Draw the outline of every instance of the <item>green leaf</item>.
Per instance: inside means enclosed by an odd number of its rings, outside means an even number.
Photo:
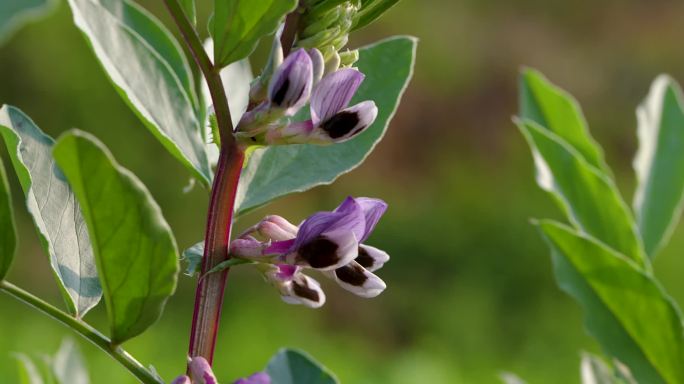
[[[294,10],[297,4],[297,0],[215,0],[215,10],[213,21],[214,58],[217,66],[222,67],[248,56],[255,48],[260,38],[273,33],[277,28],[286,14]]]
[[[554,221],[543,221],[538,225],[551,250],[555,273],[560,287],[581,303],[585,310],[585,323],[588,330],[599,342],[607,354],[626,364],[631,370],[636,380],[641,383],[684,383],[684,345],[682,323],[679,311],[674,303],[654,278],[630,259],[592,238]]]
[[[364,132],[349,141],[328,146],[302,145],[274,146],[255,150],[244,169],[238,189],[237,206],[240,214],[265,204],[274,199],[295,192],[301,192],[322,184],[330,184],[339,176],[355,168],[362,163],[383,136],[398,105],[401,97],[412,75],[417,39],[405,36],[397,36],[360,49],[360,59],[356,64],[366,77],[351,104],[366,100],[374,100],[379,111],[376,121]]]
[[[11,196],[2,159],[0,159],[0,281],[4,279],[11,265],[16,251],[17,241],[16,232],[12,207]]]
[[[577,151],[591,165],[605,173],[610,174],[609,168],[605,162],[601,148],[590,135],[586,121],[576,100],[566,92],[552,84],[538,71],[531,69],[526,69],[521,72],[520,83],[520,118],[531,120],[560,137]]]
[[[50,258],[50,263],[70,312],[78,316],[83,316],[100,301],[102,291],[98,280],[92,248],[81,210],[72,190],[61,171],[54,163],[51,152],[55,140],[42,132],[31,119],[18,109],[5,105],[0,110],[0,134],[3,138],[19,181],[25,194],[27,208],[32,217],[43,246]]]
[[[178,269],[178,253],[173,235],[158,206],[146,188],[133,174],[116,163],[111,154],[97,139],[82,131],[70,131],[58,140],[53,151],[53,155],[72,187],[76,196],[82,207],[92,241],[107,308],[112,342],[118,344],[143,332],[158,319],[168,298],[175,291]]]
[[[681,89],[674,80],[662,74],[653,83],[646,99],[637,109],[639,148],[634,163],[638,184],[633,204],[647,255],[652,257],[667,243],[681,215],[684,204],[684,102]]]
[[[338,381],[333,374],[307,354],[303,352],[291,349],[281,349],[269,362],[266,368],[266,372],[271,376],[272,384],[336,384]]]
[[[582,356],[580,372],[582,384],[618,384],[619,382],[613,373],[611,368],[602,360],[596,356],[588,353],[583,353]]]
[[[191,71],[178,44],[169,33],[154,17],[132,2],[125,0],[69,0],[75,23],[83,32],[113,84],[124,100],[141,119],[145,125],[166,148],[201,180],[208,185],[212,175],[203,140],[202,112],[195,94]]]
[[[59,384],[87,384],[90,382],[84,360],[76,343],[70,338],[66,338],[62,343],[52,361],[52,370]]]
[[[355,24],[352,31],[362,28],[373,22],[398,2],[400,0],[367,0],[362,2],[362,7],[360,11],[356,16],[355,20]]]
[[[26,23],[42,17],[55,7],[57,0],[2,0],[0,3],[0,44],[7,40],[12,34]]]
[[[188,18],[193,25],[196,25],[196,10],[195,1],[193,0],[180,0],[180,4]]]
[[[531,148],[537,171],[537,182],[540,187],[551,194],[563,209],[574,226],[596,238],[642,265],[646,262],[635,223],[627,206],[622,199],[612,179],[588,163],[585,158],[560,137],[529,120],[516,122]]]
[[[182,259],[186,261],[187,265],[185,274],[189,276],[193,276],[199,271],[202,261],[204,250],[204,241],[201,241],[183,251],[182,255]]]

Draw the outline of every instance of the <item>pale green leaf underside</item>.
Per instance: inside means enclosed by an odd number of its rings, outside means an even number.
[[[49,11],[56,4],[56,0],[2,0],[0,3],[0,44],[10,37],[13,33],[26,23],[35,19],[39,18]]]
[[[588,163],[605,173],[610,174],[609,169],[605,162],[601,148],[590,135],[587,124],[580,107],[574,98],[566,92],[553,84],[538,71],[531,69],[524,69],[520,77],[520,117],[533,121],[559,136],[583,156]]]
[[[52,360],[52,370],[59,384],[89,384],[88,372],[85,365],[85,361],[77,345],[73,339],[68,338],[62,341],[59,349]]]
[[[552,221],[544,221],[539,224],[542,233],[551,249],[556,277],[561,288],[581,303],[585,310],[585,322],[589,331],[599,342],[607,353],[629,366],[636,380],[641,383],[684,383],[684,349],[681,317],[675,305],[652,276],[646,273],[634,262],[590,237],[585,236],[566,226]]]
[[[591,165],[561,138],[529,120],[516,122],[531,148],[537,172],[537,183],[544,190],[552,194],[566,214],[573,225],[641,264],[645,262],[639,236],[635,224],[628,207],[622,199],[612,179]]]
[[[123,98],[148,128],[171,153],[207,184],[212,175],[202,136],[201,116],[190,70],[178,45],[162,25],[149,14],[128,1],[122,0],[69,0],[75,23],[83,32],[109,77]]]
[[[105,147],[91,135],[78,131],[71,131],[58,139],[53,151],[54,157],[70,183],[78,200],[81,204],[88,226],[106,302],[112,341],[118,344],[143,332],[158,319],[168,298],[175,291],[178,269],[178,253],[171,229],[164,219],[160,209],[143,184],[129,171],[119,166]]]
[[[405,36],[397,36],[360,49],[360,58],[356,65],[366,76],[351,104],[366,100],[374,100],[379,111],[376,121],[365,131],[347,142],[327,146],[307,145],[295,145],[279,146],[257,149],[250,158],[241,177],[236,205],[240,214],[265,204],[274,199],[295,192],[301,192],[317,186],[333,182],[336,178],[360,165],[383,136],[398,105],[401,97],[411,77],[415,55],[417,39]]]
[[[35,363],[30,357],[24,354],[18,353],[13,356],[16,359],[19,377],[19,384],[49,384],[54,381],[54,377],[50,373],[48,368],[46,362],[42,361],[40,365]]]
[[[16,250],[17,240],[12,207],[11,197],[5,169],[1,157],[0,159],[0,281],[5,278],[13,260]]]
[[[634,163],[638,184],[633,203],[646,252],[649,256],[654,257],[658,250],[666,244],[681,215],[684,200],[684,101],[681,90],[675,81],[668,76],[662,75],[655,80],[646,99],[637,109],[639,148]]]
[[[322,366],[307,354],[296,350],[288,349],[281,349],[269,362],[265,370],[271,378],[272,384],[337,384],[338,380],[326,368]]]
[[[297,4],[297,0],[216,0],[213,21],[214,58],[217,66],[222,67],[248,56],[255,48],[259,39],[274,32],[287,13],[293,10]]]
[[[5,105],[0,110],[0,134],[4,140],[16,173],[25,194],[27,208],[32,217],[43,246],[50,258],[51,265],[71,313],[82,316],[99,302],[102,292],[98,279],[91,244],[80,207],[70,187],[59,168],[55,165],[51,153],[54,140],[45,134],[19,109]]]

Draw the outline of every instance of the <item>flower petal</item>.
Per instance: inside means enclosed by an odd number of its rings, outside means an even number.
[[[191,359],[189,366],[193,384],[217,384],[217,380],[213,373],[212,369],[210,365],[207,360],[200,356],[198,356]]]
[[[282,217],[277,215],[269,215],[256,225],[257,231],[263,236],[275,241],[281,241],[293,239],[296,237],[299,228]]]
[[[283,127],[279,127],[276,129],[271,129],[266,132],[265,139],[265,143],[269,145],[294,144],[302,144],[311,142],[311,133],[313,132],[314,128],[313,124],[311,120],[292,122]]]
[[[230,254],[241,258],[254,259],[262,259],[266,253],[265,250],[271,245],[267,242],[261,242],[250,236],[246,236],[246,237],[233,240],[230,244]]]
[[[267,373],[263,372],[258,372],[246,378],[240,379],[235,382],[234,384],[271,384],[271,379],[270,377]]]
[[[364,214],[361,207],[352,197],[348,197],[334,212],[318,212],[306,219],[300,226],[294,247],[296,249],[328,232],[347,231],[353,232],[357,240],[363,236],[366,227]]]
[[[308,53],[312,61],[313,75],[313,83],[315,84],[319,82],[322,78],[323,74],[325,70],[325,61],[323,56],[321,52],[316,48],[308,49]]]
[[[269,99],[272,105],[281,108],[289,109],[294,112],[306,103],[309,98],[313,81],[313,65],[310,57],[304,49],[298,49],[290,54],[278,68],[275,72],[269,84]]]
[[[271,243],[269,247],[264,250],[264,254],[272,255],[273,254],[286,254],[292,249],[296,239],[291,239],[289,240],[279,241],[275,241]]]
[[[378,277],[364,268],[358,263],[353,261],[348,264],[335,270],[331,274],[337,283],[343,288],[361,297],[367,298],[371,298],[376,296],[383,292],[386,288],[386,284]]]
[[[192,384],[189,377],[185,375],[181,375],[172,381],[171,384]]]
[[[375,226],[387,209],[388,205],[383,201],[379,199],[363,197],[360,197],[355,199],[360,206],[365,216],[366,224],[364,234],[360,240],[361,242],[365,241],[373,230]]]
[[[270,266],[269,270],[265,273],[267,280],[275,284],[279,284],[279,283],[293,280],[295,276],[299,273],[300,267],[288,264],[277,264],[279,265]]]
[[[377,248],[363,244],[359,245],[358,255],[355,261],[369,271],[374,272],[379,269],[388,261],[389,261],[390,257],[387,253]]]
[[[312,308],[320,308],[325,302],[325,295],[317,281],[310,277],[303,274],[297,274],[293,280],[283,284],[281,291],[281,297],[284,302],[291,304],[300,304]]]
[[[314,125],[318,125],[322,122],[327,120],[343,109],[347,107],[353,96],[363,80],[365,76],[359,71],[351,68],[346,68],[338,70],[327,75],[319,82],[313,91],[311,97],[311,115]]]
[[[358,256],[358,242],[353,232],[346,230],[339,230],[337,231],[327,232],[317,237],[297,248],[296,251],[286,256],[286,261],[295,264],[322,270],[332,270],[344,265],[353,260]]]
[[[345,109],[323,121],[318,125],[312,134],[317,141],[326,142],[343,142],[353,137],[367,128],[375,121],[378,111],[377,107],[373,101],[365,101]]]

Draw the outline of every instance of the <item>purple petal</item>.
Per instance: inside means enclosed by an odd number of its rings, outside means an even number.
[[[181,375],[172,381],[171,384],[192,384],[189,377],[185,375]]]
[[[299,267],[293,265],[285,264],[279,264],[276,271],[273,276],[281,281],[285,281],[292,280],[297,272],[299,271]]]
[[[387,209],[388,205],[383,201],[379,199],[363,197],[360,197],[355,199],[360,206],[365,216],[365,227],[364,234],[359,241],[361,242],[365,241],[369,236],[384,213]]]
[[[269,375],[267,373],[263,372],[258,372],[246,378],[240,379],[235,382],[235,384],[271,384],[271,379]]]
[[[344,68],[336,71],[325,76],[318,84],[313,91],[311,98],[311,115],[314,125],[318,125],[322,122],[327,120],[340,111],[347,107],[352,98],[365,76],[356,69],[348,68]]]
[[[318,212],[306,219],[301,225],[293,248],[296,249],[313,240],[329,232],[338,231],[347,231],[352,232],[358,240],[364,235],[365,225],[365,217],[359,204],[353,198],[349,197],[333,212]]]
[[[299,228],[282,217],[277,215],[271,215],[264,218],[257,226],[257,232],[271,240],[282,241],[292,239],[296,237]]]
[[[193,384],[217,384],[216,378],[214,375],[210,365],[203,357],[198,356],[191,359],[189,366],[192,378]]]
[[[298,49],[290,54],[278,68],[274,74],[269,85],[269,99],[272,105],[282,108],[296,110],[305,104],[310,96],[313,79],[313,65],[310,57],[304,49]]]
[[[333,142],[343,142],[353,137],[361,132],[371,125],[376,119],[378,111],[374,101],[364,101],[339,112],[328,119],[323,121],[318,125],[313,134],[318,138],[324,141]]]
[[[289,239],[291,240],[277,241],[272,242],[270,246],[264,250],[264,254],[284,254],[289,252],[293,247],[295,243],[296,239]]]
[[[230,244],[230,254],[237,257],[254,259],[255,258],[260,258],[264,256],[265,250],[268,246],[268,243],[263,243],[250,236],[244,238],[240,238],[233,240]]]

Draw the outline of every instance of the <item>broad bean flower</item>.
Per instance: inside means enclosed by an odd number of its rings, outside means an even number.
[[[364,75],[355,68],[334,69],[324,76],[325,71],[323,56],[317,49],[313,48],[308,51],[300,48],[291,53],[275,70],[269,82],[267,98],[243,116],[237,128],[239,137],[245,140],[269,145],[301,143],[328,144],[347,140],[355,136],[373,123],[378,113],[375,103],[371,100],[363,101],[350,107],[349,103],[364,79]],[[293,117],[308,101],[310,106],[309,111],[310,118],[302,121],[292,121]]]
[[[325,276],[334,280],[343,288],[359,296],[369,298],[377,296],[386,288],[386,284],[373,273],[382,267],[389,259],[389,255],[384,251],[362,243],[367,240],[381,217],[387,209],[387,205],[382,200],[362,197],[358,198],[348,197],[332,212],[317,212],[296,226],[279,216],[268,216],[237,239],[232,242],[230,251],[233,256],[256,261],[265,278],[278,289],[284,301],[294,304],[301,304],[314,308],[322,306],[325,301],[325,296],[318,281],[303,273],[307,269],[319,270]],[[260,235],[265,240],[258,240],[253,234]]]
[[[189,367],[191,376],[183,375],[176,378],[171,384],[218,384],[218,382],[209,363],[202,357],[196,357],[191,359],[190,360]],[[239,379],[233,383],[236,384],[271,384],[271,379],[269,375],[263,372],[258,372],[248,377]]]

